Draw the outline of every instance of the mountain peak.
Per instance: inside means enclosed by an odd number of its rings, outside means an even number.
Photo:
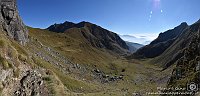
[[[74,28],[79,28],[83,27],[87,24],[88,25],[96,25],[89,22],[84,21],[77,23],[70,22],[68,21],[63,22],[65,23],[56,24],[52,25],[47,28],[47,30],[57,32],[63,32],[67,30],[67,29]]]
[[[177,29],[179,27],[184,28],[188,26],[189,25],[185,22],[182,22],[178,27],[177,25]]]
[[[82,21],[77,24],[81,23],[86,24],[86,23],[93,24],[91,23],[86,21]]]
[[[76,24],[72,22],[66,21],[63,24]],[[62,23],[61,23],[62,24]]]
[[[188,25],[187,22],[183,22],[179,25],[186,25],[184,26]]]
[[[83,27],[89,25],[96,25],[94,24],[89,22],[83,21],[78,23],[77,23],[75,27],[79,27],[77,28]]]

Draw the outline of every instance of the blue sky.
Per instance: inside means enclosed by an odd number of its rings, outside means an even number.
[[[81,21],[88,21],[96,24],[122,35],[132,35],[139,38],[147,36],[151,39],[155,39],[158,34],[159,33],[167,30],[173,28],[178,25],[182,22],[186,22],[189,24],[196,22],[200,17],[200,0],[18,0],[18,6],[20,14],[23,19],[25,24],[32,27],[45,28],[52,24],[56,23],[60,23],[65,21],[69,21],[77,23]]]

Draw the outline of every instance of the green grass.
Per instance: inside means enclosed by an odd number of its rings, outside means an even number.
[[[48,81],[46,82],[51,82],[52,81],[50,77],[48,76],[44,77],[43,76],[43,80]]]
[[[2,96],[2,94],[3,88],[0,88],[0,96]]]
[[[8,47],[7,46],[7,44],[5,40],[4,39],[0,39],[0,48]]]
[[[18,59],[18,50],[16,50],[16,46],[13,45],[17,44],[17,42],[9,39],[4,36],[3,34],[0,40],[0,50],[1,54],[0,52],[1,57],[0,58],[0,62],[2,65],[4,69],[13,68],[15,67],[13,66],[18,67],[19,63],[20,63]],[[7,57],[11,59],[8,60],[4,59]],[[20,47],[20,45],[17,46]],[[14,64],[14,65],[12,64],[13,62]],[[23,49],[22,47],[21,49]]]
[[[23,55],[24,54],[19,54],[18,57],[18,59],[24,62],[27,62],[27,58],[28,60],[27,56]]]
[[[57,95],[57,93],[54,88],[54,83],[57,81],[54,82],[52,78],[52,76],[44,76],[43,79],[46,83],[47,81],[47,86],[49,91],[51,95],[56,96],[56,95],[59,96],[61,95]]]
[[[5,70],[11,67],[9,65],[7,61],[7,60],[2,57],[0,57],[0,63],[3,67],[4,70],[5,68]]]
[[[20,70],[21,69],[17,68],[15,69],[13,75],[14,73],[14,77],[18,78],[20,74]]]

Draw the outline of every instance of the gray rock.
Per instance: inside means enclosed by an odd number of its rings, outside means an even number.
[[[16,0],[0,0],[0,27],[4,29],[7,33],[8,36],[19,42],[20,42],[21,45],[25,45],[28,41],[28,31],[26,27],[22,21],[19,15],[19,13],[17,7]]]
[[[20,80],[21,86],[15,93],[16,96],[40,96],[41,91],[43,87],[42,88],[43,84],[43,81],[41,77],[39,72],[34,70],[35,71],[27,71],[27,74]]]

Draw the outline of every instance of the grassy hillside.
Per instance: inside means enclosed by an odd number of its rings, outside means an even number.
[[[72,94],[84,94],[88,96],[109,96],[109,95],[113,96],[132,95],[133,93],[146,94],[146,92],[156,91],[157,86],[165,86],[172,70],[169,67],[169,70],[161,71],[161,68],[149,64],[147,60],[127,60],[123,57],[111,51],[105,49],[93,47],[93,46],[89,44],[87,40],[81,35],[79,31],[71,29],[71,32],[63,33],[56,33],[45,30],[33,28],[29,28],[30,33],[30,41],[28,45],[28,50],[36,56],[36,61],[39,61],[38,65],[44,68],[51,70],[67,89],[69,89],[68,92]]]
[[[73,31],[73,29],[71,33],[57,33],[51,32],[46,30],[36,29],[31,28],[29,33],[34,39],[39,41],[39,42],[43,43],[48,46],[49,46],[54,49],[61,53],[63,55],[67,57],[68,59],[72,61],[80,64],[84,64],[90,66],[95,66],[100,67],[98,66],[105,67],[102,69],[106,69],[106,67],[109,67],[107,63],[111,63],[118,57],[120,56],[108,50],[97,48],[92,47],[86,39],[81,35],[79,31]]]

